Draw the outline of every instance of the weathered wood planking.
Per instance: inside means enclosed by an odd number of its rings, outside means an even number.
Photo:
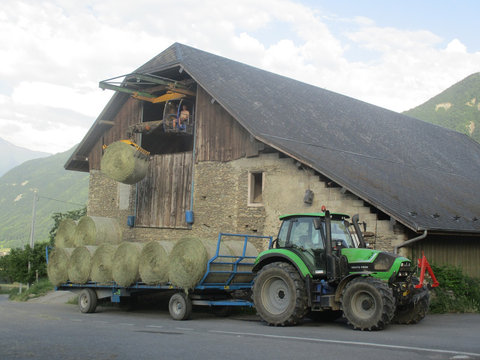
[[[256,140],[224,109],[217,103],[212,104],[210,95],[200,87],[198,87],[197,94],[196,125],[197,136],[196,153],[196,157],[197,161],[232,161],[247,156],[257,156],[260,150],[263,150],[264,144]]]
[[[185,212],[189,209],[190,201],[192,170],[192,152],[184,152],[182,153],[158,155],[153,156],[150,162],[149,171],[145,179],[138,183],[137,198],[137,212],[136,225],[143,227],[176,228],[188,228],[185,219]]]
[[[100,170],[100,163],[103,152],[102,146],[105,144],[108,145],[114,142],[122,139],[126,139],[127,133],[129,126],[136,124],[141,122],[141,102],[130,97],[123,106],[114,119],[104,119],[107,120],[113,120],[114,126],[107,130],[94,146],[89,154],[89,165],[90,169]]]

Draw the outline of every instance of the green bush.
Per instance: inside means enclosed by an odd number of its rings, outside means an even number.
[[[0,276],[5,279],[11,282],[30,283],[34,282],[36,279],[36,272],[38,271],[39,278],[46,277],[47,274],[46,269],[46,259],[45,248],[48,243],[36,243],[33,249],[28,245],[23,249],[20,248],[12,249],[10,253],[0,258]],[[29,272],[28,270],[28,264],[29,260],[31,265]]]
[[[432,297],[430,308],[430,313],[476,313],[480,312],[480,279],[472,278],[463,274],[461,269],[453,266],[431,266],[436,277],[440,284],[440,286],[432,289],[431,293]]]

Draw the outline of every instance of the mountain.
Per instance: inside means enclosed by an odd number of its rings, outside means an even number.
[[[480,73],[476,73],[471,75],[447,89],[421,105],[404,112],[404,114],[466,134],[470,136],[478,142],[480,142]]]
[[[43,152],[39,152],[16,146],[1,138],[0,139],[0,176],[4,175],[7,171],[24,162],[28,160],[50,156],[51,154]]]
[[[12,169],[0,178],[0,247],[21,247],[29,243],[32,217],[33,201],[33,190],[38,189],[38,200],[36,204],[35,231],[35,242],[48,240],[48,233],[54,223],[51,217],[54,212],[64,212],[84,207],[87,201],[89,177],[88,173],[69,171],[65,170],[63,166],[75,148],[66,152],[53,155],[45,158],[30,160]]]

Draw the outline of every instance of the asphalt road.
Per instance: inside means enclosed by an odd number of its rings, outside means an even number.
[[[19,359],[97,359],[153,359],[323,359],[387,360],[442,359],[480,359],[480,315],[465,314],[451,315],[428,315],[420,324],[411,326],[391,325],[386,330],[375,332],[362,332],[352,330],[342,321],[326,324],[306,321],[302,326],[279,328],[266,326],[255,315],[236,315],[229,318],[217,318],[208,312],[195,311],[192,320],[180,322],[171,320],[167,311],[162,309],[147,309],[128,312],[114,307],[100,307],[95,314],[81,314],[75,305],[9,302],[4,295],[0,295],[0,360]]]

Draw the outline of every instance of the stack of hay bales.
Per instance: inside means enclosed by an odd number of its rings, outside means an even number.
[[[53,285],[57,286],[70,280],[73,283],[83,284],[90,280],[106,283],[112,282],[113,278],[111,274],[111,265],[113,257],[111,254],[115,252],[122,239],[122,233],[121,228],[116,219],[100,217],[84,216],[79,220],[78,224],[74,221],[70,219],[65,220],[60,223],[55,239],[56,247],[49,255],[49,260],[47,268],[48,276]],[[98,256],[94,256],[98,251]]]
[[[147,152],[136,145],[135,144],[122,141],[118,141],[111,144],[107,147],[101,160],[101,172],[106,176],[116,181],[127,184],[134,184],[142,180],[146,175],[149,163],[149,157]]]
[[[69,281],[73,283],[82,284],[91,281],[101,284],[116,284],[123,287],[127,287],[140,281],[148,285],[160,285],[169,284],[186,290],[194,288],[206,274],[208,263],[216,254],[218,241],[193,238],[183,238],[176,242],[170,241],[151,241],[147,243],[131,242],[121,242],[121,228],[115,219],[87,216],[81,218],[71,237],[72,229],[65,230],[58,237],[57,247],[50,253],[47,270],[50,281],[56,286]],[[218,254],[231,257],[219,257],[210,263],[210,273],[204,283],[224,283],[231,275],[235,258],[243,255],[255,257],[259,254],[254,246],[249,243],[244,252],[244,241],[223,241]],[[250,282],[254,276],[250,273],[252,266],[244,263],[251,263],[253,259],[245,259],[237,264],[237,270],[248,273],[235,276],[234,282]],[[62,225],[66,229],[72,223]],[[61,246],[70,246],[73,242],[74,248]]]

